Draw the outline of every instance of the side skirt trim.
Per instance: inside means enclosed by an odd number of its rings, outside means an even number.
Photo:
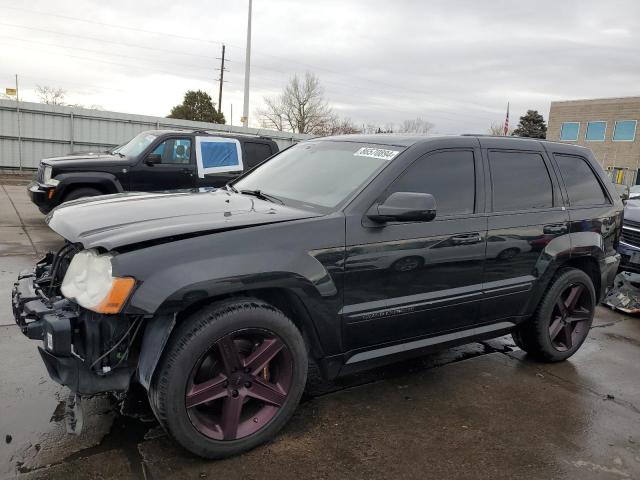
[[[346,364],[352,364],[408,351],[446,343],[470,337],[473,337],[495,331],[505,330],[516,326],[513,322],[501,322],[465,330],[400,344],[380,348],[359,353],[354,355],[347,360]]]

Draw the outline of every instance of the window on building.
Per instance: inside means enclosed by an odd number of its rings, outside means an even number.
[[[587,123],[587,128],[585,138],[588,141],[604,141],[605,139],[607,121],[592,121]]]
[[[561,127],[560,140],[567,141],[576,141],[578,138],[580,126],[580,122],[564,122]]]
[[[444,151],[425,156],[413,163],[391,187],[386,193],[390,194],[396,192],[409,192],[428,193],[434,196],[436,204],[437,217],[458,214],[469,214],[474,212],[475,196],[475,175],[474,156],[472,151],[455,150],[457,151]]]
[[[636,120],[626,120],[622,121],[616,121],[613,136],[613,141],[631,141],[635,140],[635,134],[636,130],[637,122]]]
[[[551,180],[542,156],[536,153],[521,152],[491,151],[489,157],[493,190],[493,212],[549,208],[553,206],[553,197]]]
[[[557,162],[568,193],[570,204],[572,206],[602,205],[608,202],[601,185],[594,173],[585,160],[576,156],[560,155],[555,156]]]

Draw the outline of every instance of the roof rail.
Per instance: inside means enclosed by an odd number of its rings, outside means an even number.
[[[192,133],[196,134],[200,133],[205,134],[213,133],[223,135],[229,135],[248,136],[260,138],[267,138],[258,134],[250,133],[227,131],[212,129],[197,129],[192,131]]]

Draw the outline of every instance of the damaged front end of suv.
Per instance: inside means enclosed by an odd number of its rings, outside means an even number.
[[[143,320],[143,315],[124,315],[120,313],[135,287],[135,279],[128,277],[112,277],[110,254],[99,254],[95,249],[83,250],[81,245],[67,243],[56,253],[48,253],[35,267],[33,271],[20,274],[13,291],[13,308],[16,321],[27,338],[44,341],[38,349],[50,376],[57,382],[68,387],[77,394],[90,395],[107,391],[114,392],[126,390],[136,366],[130,359],[136,352],[131,351]]]

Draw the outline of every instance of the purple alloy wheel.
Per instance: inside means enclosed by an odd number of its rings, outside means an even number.
[[[552,346],[559,351],[566,351],[571,349],[575,345],[579,343],[587,336],[593,309],[593,305],[591,297],[586,287],[580,283],[576,283],[567,287],[559,297],[553,310],[549,326],[549,333]]]
[[[185,405],[191,422],[198,431],[209,438],[217,440],[236,440],[253,434],[263,428],[275,417],[285,401],[291,387],[293,370],[292,355],[282,340],[275,333],[262,329],[246,329],[233,332],[217,340],[210,349],[196,364],[191,373],[187,384]]]

